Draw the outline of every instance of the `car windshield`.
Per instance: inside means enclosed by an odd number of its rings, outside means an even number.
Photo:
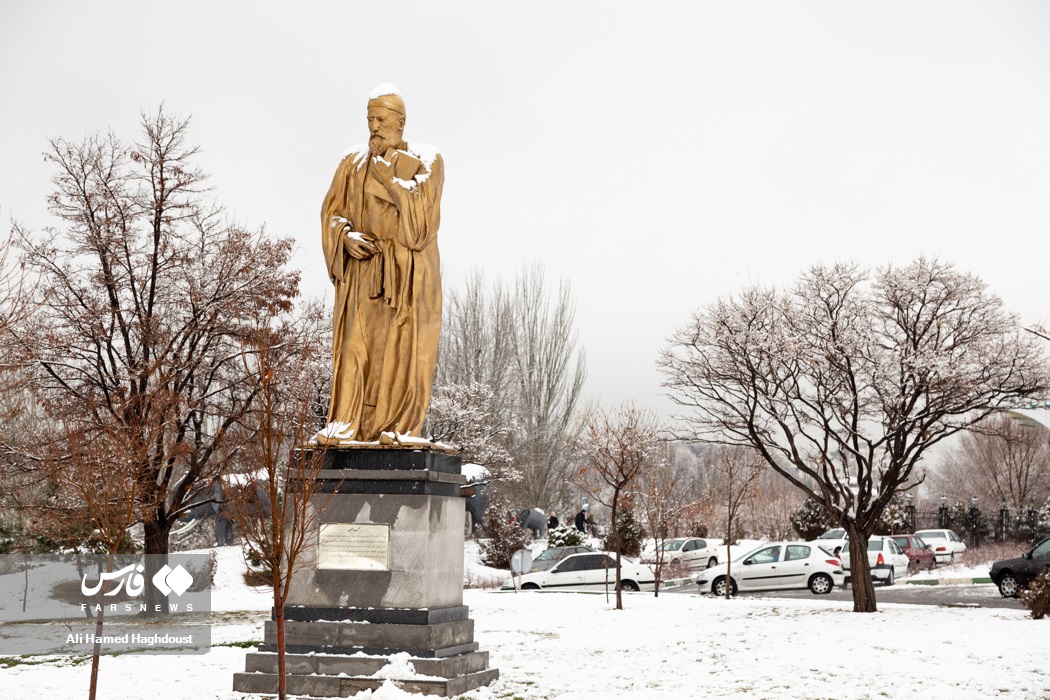
[[[548,549],[538,555],[534,559],[534,561],[545,561],[553,559],[555,556],[555,551]]]
[[[845,529],[832,529],[819,536],[818,539],[842,539],[845,533]]]
[[[883,547],[883,540],[870,540],[868,543],[868,551],[882,551]]]
[[[928,532],[916,533],[921,535],[922,538],[927,539],[947,539],[943,532],[935,532],[932,531]]]
[[[908,538],[904,537],[897,537],[892,539],[899,547],[904,548],[909,548]]]
[[[662,551],[676,551],[680,549],[683,545],[685,541],[679,540],[666,541],[661,548]]]
[[[761,550],[766,548],[767,544],[759,547],[749,550],[744,551],[744,553],[737,556],[733,557],[732,562],[736,563],[753,554]]]

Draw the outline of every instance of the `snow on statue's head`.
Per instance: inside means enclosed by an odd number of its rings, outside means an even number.
[[[405,104],[397,88],[389,83],[384,83],[372,90],[369,96],[367,116],[370,136],[369,149],[373,155],[382,155],[390,149],[396,149],[401,144],[405,120]]]

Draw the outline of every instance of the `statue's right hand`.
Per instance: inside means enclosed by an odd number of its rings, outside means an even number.
[[[354,259],[361,260],[366,260],[376,254],[377,248],[373,242],[361,236],[359,233],[351,231],[345,231],[344,242],[344,248]]]

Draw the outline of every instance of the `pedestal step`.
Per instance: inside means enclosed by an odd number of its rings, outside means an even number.
[[[371,677],[391,661],[383,657],[350,657],[326,654],[314,655],[288,654],[286,658],[287,678],[287,690],[290,694],[320,697],[348,697],[367,689],[374,690],[381,686],[385,679]],[[444,659],[409,659],[419,677],[392,681],[407,692],[453,697],[495,681],[499,675],[497,669],[488,669],[488,652],[474,652]],[[277,654],[263,653],[249,653],[246,658],[246,672],[234,674],[233,691],[246,693],[274,693],[278,692]]]
[[[474,651],[477,647],[473,639],[474,622],[470,618],[431,624],[378,624],[363,622],[285,622],[285,649],[290,652],[344,654],[363,653],[373,655],[389,655],[404,652],[419,658],[442,657]],[[261,650],[273,651],[276,644],[276,623],[268,620],[264,625],[264,638]]]

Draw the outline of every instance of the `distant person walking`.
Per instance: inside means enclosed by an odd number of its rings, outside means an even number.
[[[581,510],[576,514],[574,522],[576,529],[581,532],[586,533],[586,516],[585,511]]]
[[[552,513],[548,521],[548,531],[555,529],[559,526],[559,521],[556,514]]]

